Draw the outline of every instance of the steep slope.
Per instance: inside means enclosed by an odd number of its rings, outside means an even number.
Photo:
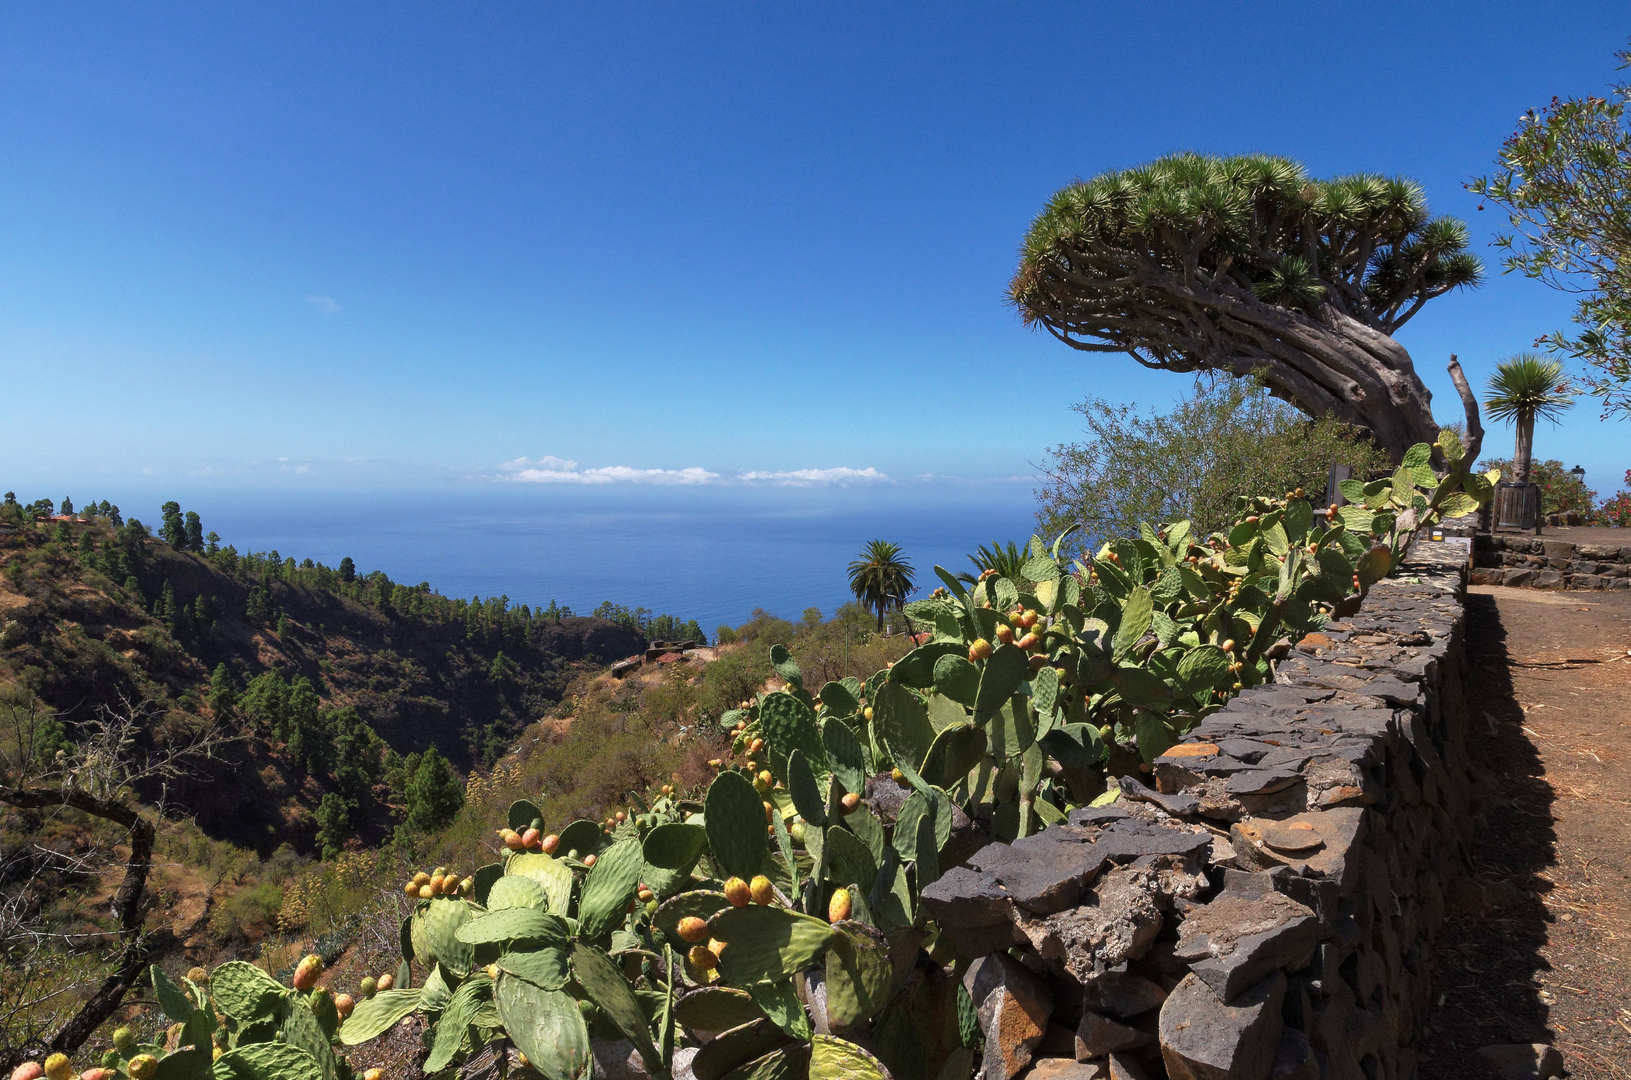
[[[645,648],[642,634],[606,620],[580,617],[548,618],[495,601],[477,604],[443,598],[425,586],[404,587],[378,574],[347,579],[327,568],[216,549],[205,555],[152,538],[136,522],[116,528],[108,519],[32,521],[15,512],[0,521],[0,711],[35,704],[56,713],[69,732],[99,709],[142,704],[151,711],[150,734],[156,741],[173,731],[216,729],[242,738],[167,794],[177,810],[193,815],[207,833],[264,851],[286,841],[308,850],[315,841],[314,810],[337,783],[318,744],[343,738],[361,720],[371,755],[369,785],[353,819],[360,839],[384,837],[404,758],[433,746],[460,770],[497,756],[511,738],[558,698],[574,676]],[[303,753],[278,716],[268,717],[266,685],[296,686],[307,680],[317,706],[305,720]]]

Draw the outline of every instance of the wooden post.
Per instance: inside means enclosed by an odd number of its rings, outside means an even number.
[[[1540,492],[1537,484],[1501,481],[1496,484],[1492,530],[1511,529],[1540,533]]]

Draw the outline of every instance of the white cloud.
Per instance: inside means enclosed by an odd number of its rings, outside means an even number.
[[[595,485],[615,484],[680,485],[689,486],[742,484],[747,485],[798,486],[870,484],[890,484],[894,481],[873,467],[860,469],[845,467],[775,471],[754,470],[727,476],[696,466],[680,469],[639,468],[623,465],[583,468],[577,460],[547,455],[537,459],[520,457],[500,465],[495,479],[511,482]]]
[[[697,485],[711,484],[720,480],[720,475],[698,467],[679,469],[639,469],[621,465],[582,469],[577,461],[547,455],[539,459],[518,458],[500,466],[499,480],[526,483],[559,483],[593,485],[612,484]]]
[[[806,469],[782,471],[752,471],[739,474],[738,479],[745,483],[791,486],[839,485],[893,483],[889,477],[872,467],[860,470],[847,467],[837,467],[824,469]]]
[[[336,315],[341,311],[341,307],[336,300],[331,297],[319,295],[308,295],[304,299],[324,315]]]

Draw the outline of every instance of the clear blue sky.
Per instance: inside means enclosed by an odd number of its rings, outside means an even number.
[[[32,497],[155,485],[178,492],[283,486],[331,491],[435,487],[512,474],[729,482],[744,473],[856,483],[934,475],[947,485],[1029,476],[1046,447],[1079,433],[1069,405],[1087,394],[1164,405],[1187,384],[1117,357],[1085,358],[1024,329],[1002,298],[1022,233],[1049,193],[1072,179],[1182,149],[1298,156],[1318,175],[1368,169],[1417,177],[1437,211],[1466,217],[1480,249],[1500,221],[1464,192],[1527,107],[1604,88],[1631,24],[1624,2],[1552,4],[348,4],[10,4],[0,55],[0,482]],[[1402,333],[1446,418],[1459,413],[1443,364],[1455,350],[1481,385],[1494,360],[1567,323],[1568,298],[1497,272],[1480,292],[1437,300]],[[1585,465],[1603,491],[1631,464],[1631,424],[1599,424],[1589,401],[1560,429],[1539,432],[1538,452]]]

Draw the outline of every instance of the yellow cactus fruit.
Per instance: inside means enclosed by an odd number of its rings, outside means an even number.
[[[974,641],[970,646],[968,655],[971,662],[976,662],[987,659],[991,656],[993,648],[990,642],[982,637]]]
[[[187,973],[187,978],[200,986],[208,984],[209,980],[208,972],[202,967],[196,966],[189,969]]]
[[[429,884],[420,887],[418,891],[419,898],[428,900],[435,896],[435,892]]]
[[[385,1073],[382,1068],[377,1067],[366,1070],[363,1074],[363,1080],[384,1080]]]
[[[316,954],[307,954],[296,966],[291,982],[294,989],[302,991],[310,990],[315,984],[323,969],[323,963],[321,957]]]
[[[53,1053],[44,1060],[43,1070],[46,1080],[69,1080],[73,1072],[71,1062],[67,1055],[60,1053]]]
[[[706,947],[717,957],[721,957],[726,947],[726,943],[710,937]]]
[[[490,963],[486,966],[485,970],[489,978],[495,980],[498,976],[499,969],[496,963]]]
[[[836,923],[848,919],[852,910],[852,902],[848,889],[840,887],[834,892],[829,902],[828,911],[829,922]]]
[[[115,1048],[121,1052],[129,1050],[136,1042],[136,1037],[129,1027],[122,1026],[113,1031],[112,1040]]]
[[[771,904],[775,897],[775,892],[771,882],[766,875],[757,875],[749,882],[749,889],[753,902],[762,906]]]
[[[687,954],[688,960],[694,968],[703,971],[710,971],[717,967],[718,957],[704,945],[699,944],[692,947]]]
[[[152,1054],[141,1054],[131,1059],[128,1064],[127,1069],[132,1080],[151,1080],[157,1070],[158,1062]]]
[[[748,883],[741,878],[733,876],[726,881],[723,890],[729,902],[736,907],[746,907],[751,901],[751,893]]]
[[[430,880],[427,884],[432,895],[438,895],[442,892],[445,881],[444,875],[437,874],[432,876]]]
[[[377,991],[383,992],[392,989],[394,985],[394,975],[387,973],[379,977],[376,985]]]
[[[643,903],[649,903],[656,898],[655,893],[648,887],[642,886],[637,893],[638,899]]]
[[[891,778],[898,784],[906,782],[905,774],[900,768],[896,767],[891,770]]]
[[[689,943],[695,943],[702,942],[708,935],[708,929],[706,921],[698,917],[688,916],[679,920],[677,927],[677,932],[681,939]]]
[[[334,996],[333,1002],[337,1012],[342,1020],[348,1017],[354,1009],[355,1002],[350,994],[341,993]]]

